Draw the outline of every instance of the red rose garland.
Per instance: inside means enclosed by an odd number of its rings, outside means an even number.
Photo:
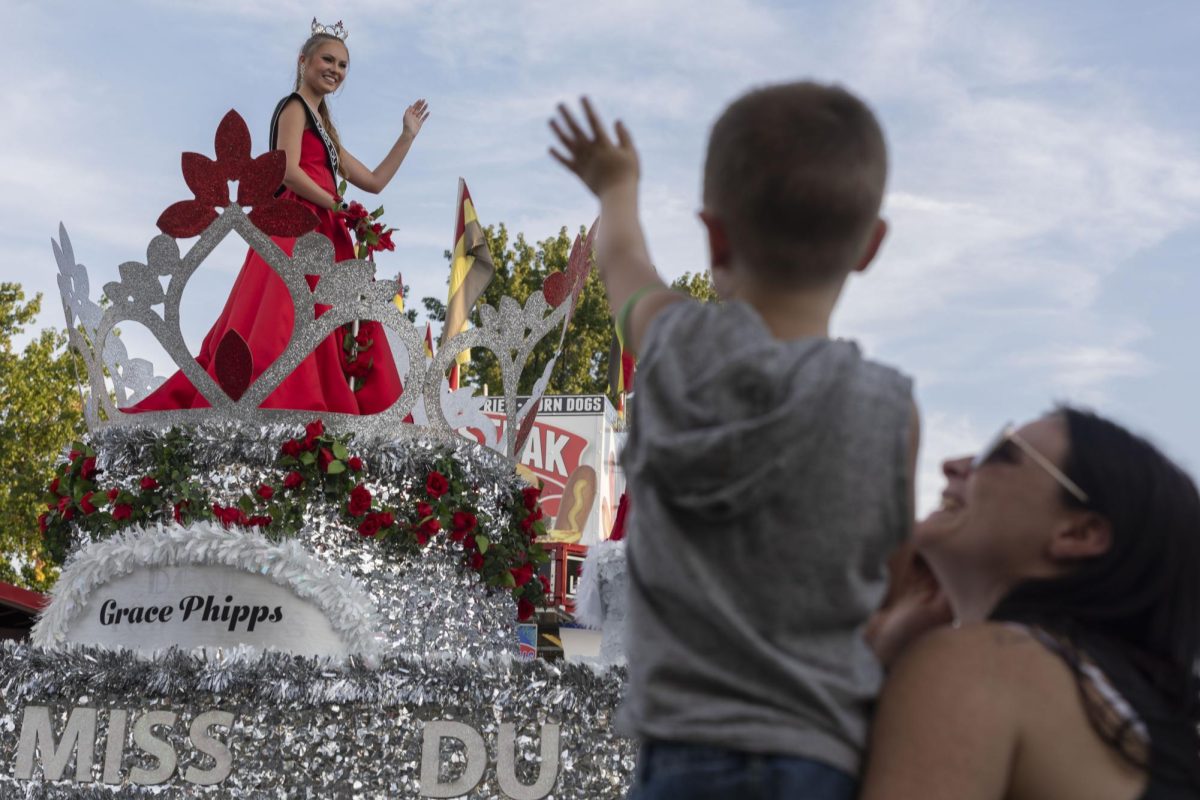
[[[212,519],[227,527],[238,526],[280,533],[294,532],[302,527],[304,505],[311,492],[333,499],[360,536],[368,538],[399,537],[402,546],[421,548],[443,533],[459,552],[463,566],[477,573],[485,586],[507,589],[516,601],[519,619],[528,619],[549,594],[544,576],[537,576],[538,567],[548,561],[547,552],[533,541],[545,532],[538,488],[524,488],[494,510],[477,508],[474,488],[466,483],[456,462],[445,457],[411,490],[407,506],[383,506],[361,480],[367,466],[361,457],[350,454],[344,441],[327,433],[319,419],[306,426],[304,438],[283,441],[278,462],[282,475],[277,483],[263,483],[228,506],[207,500],[202,490],[167,466],[136,481],[136,490],[116,488],[100,489],[96,453],[84,444],[75,444],[61,473],[47,486],[46,511],[39,516],[39,526],[52,561],[63,562],[73,526],[101,538],[129,525],[171,520],[182,524],[197,519]],[[183,433],[172,428],[157,445],[154,462],[161,465],[189,461],[177,454],[190,444]],[[513,528],[504,519],[520,520]]]

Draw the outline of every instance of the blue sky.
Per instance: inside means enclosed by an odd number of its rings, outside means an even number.
[[[211,154],[216,123],[232,107],[246,118],[261,152],[270,110],[290,90],[296,53],[314,14],[350,28],[351,72],[332,109],[347,147],[364,162],[377,163],[399,132],[403,107],[422,96],[433,111],[405,166],[380,198],[399,233],[397,251],[380,258],[380,273],[402,271],[415,296],[443,296],[457,177],[466,177],[483,223],[501,222],[535,240],[591,221],[597,210],[585,190],[546,156],[546,121],[556,102],[588,92],[608,117],[624,117],[643,155],[645,223],[655,261],[667,278],[705,267],[705,252],[698,220],[700,170],[708,127],[724,105],[750,86],[802,76],[839,82],[862,94],[878,112],[889,138],[893,167],[885,211],[893,230],[873,270],[853,281],[834,321],[835,333],[860,340],[870,355],[899,365],[916,378],[924,422],[921,507],[936,503],[938,460],[976,447],[1005,420],[1033,417],[1059,399],[1089,404],[1147,434],[1196,474],[1200,469],[1200,424],[1195,413],[1197,300],[1200,296],[1200,104],[1193,86],[1200,71],[1200,8],[1191,0],[1132,5],[1111,1],[849,0],[837,3],[651,0],[604,2],[315,2],[216,0],[104,3],[19,0],[5,4],[10,75],[0,86],[0,278],[48,295],[42,324],[61,326],[49,240],[64,221],[95,288],[115,279],[120,262],[143,259],[160,211],[188,194],[178,166],[181,150]],[[230,242],[206,262],[207,278],[188,288],[184,333],[197,345],[223,302],[244,253]],[[122,326],[130,350],[171,371],[135,326]]]

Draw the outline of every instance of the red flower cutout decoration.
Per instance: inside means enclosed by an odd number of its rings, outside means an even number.
[[[570,289],[567,277],[562,271],[557,271],[547,276],[543,283],[542,290],[545,297],[550,306],[556,308],[567,298]]]
[[[253,369],[253,356],[244,339],[235,330],[230,329],[221,340],[214,355],[214,362],[217,381],[221,387],[235,402],[242,397],[249,385]]]
[[[590,228],[586,241],[578,235],[574,241],[566,270],[550,274],[543,282],[542,291],[548,303],[555,308],[562,304],[568,297],[572,297],[572,309],[576,305],[585,285],[591,266],[591,256],[598,227],[598,219]]]
[[[188,238],[201,234],[217,217],[217,209],[229,205],[228,181],[238,181],[237,205],[253,208],[247,218],[269,236],[296,237],[315,229],[319,223],[317,216],[306,206],[294,200],[274,198],[274,194],[282,182],[286,167],[286,157],[282,150],[271,151],[254,158],[250,156],[251,136],[243,118],[231,109],[219,124],[215,138],[216,161],[199,154],[187,152],[182,155],[182,169],[185,181],[196,199],[177,202],[162,212],[157,224],[163,232],[175,238]]]
[[[530,409],[526,415],[518,431],[513,452],[519,454],[523,453],[525,443],[532,430],[533,425],[540,407],[540,397]]]

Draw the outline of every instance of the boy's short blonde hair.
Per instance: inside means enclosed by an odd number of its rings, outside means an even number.
[[[790,288],[820,285],[842,279],[860,259],[878,217],[886,180],[887,156],[882,130],[870,109],[854,95],[839,87],[807,82],[797,82],[756,89],[732,103],[715,123],[710,136],[704,174],[704,204],[725,226],[732,250],[745,267]]]

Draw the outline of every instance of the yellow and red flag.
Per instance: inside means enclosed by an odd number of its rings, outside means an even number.
[[[427,320],[425,335],[424,339],[425,353],[427,359],[432,359],[434,355],[432,336],[430,323]]]
[[[636,362],[635,357],[624,349],[620,336],[614,333],[610,347],[609,362],[609,385],[617,399],[617,411],[623,418],[625,409],[625,394],[632,391]]]
[[[612,391],[619,395],[632,391],[636,361],[635,357],[624,349],[619,336],[614,334],[610,347],[609,362],[609,384]]]
[[[404,289],[402,273],[398,273],[396,279],[397,290],[392,302],[402,314],[405,310]]]
[[[471,310],[492,279],[495,269],[475,208],[464,180],[460,177],[458,187],[457,212],[445,324],[439,344],[444,344],[450,338],[466,329]],[[469,363],[471,353],[467,349],[456,356],[456,367]],[[451,374],[452,381],[457,377],[457,368]]]

